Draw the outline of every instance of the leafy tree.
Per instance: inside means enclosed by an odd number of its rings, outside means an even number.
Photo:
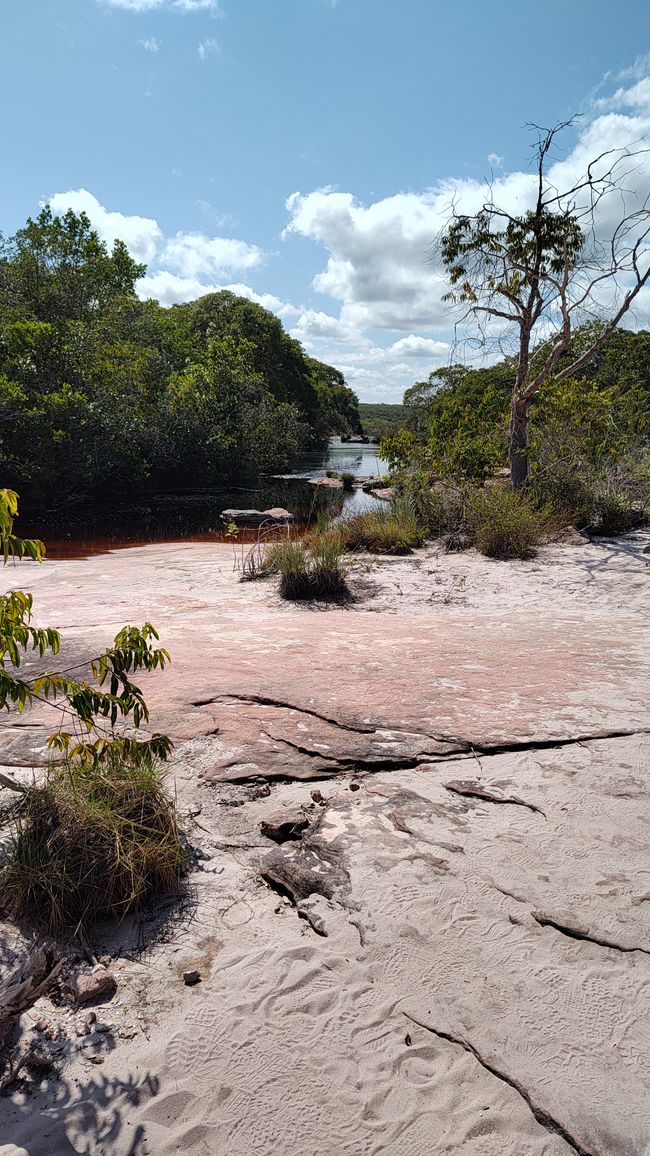
[[[86,213],[76,214],[70,209],[63,217],[53,215],[49,205],[44,207],[36,220],[29,218],[26,225],[0,247],[0,303],[8,310],[45,322],[63,319],[87,320],[114,297],[134,294],[136,280],[145,273],[145,266],[134,262],[122,240],[115,241],[111,254],[93,229]]]
[[[136,281],[145,268],[132,261],[119,241],[109,253],[83,214],[56,217],[47,209],[0,246],[0,466],[4,483],[20,491],[31,506],[85,498],[113,498],[133,486],[168,487],[189,483],[206,485],[264,470],[284,469],[306,447],[322,444],[329,433],[358,428],[357,400],[338,370],[305,357],[301,346],[284,332],[279,320],[262,307],[228,292],[211,294],[198,301],[165,309],[154,301],[140,301],[135,294]]]
[[[545,168],[556,137],[571,121],[542,132],[537,147],[535,207],[515,216],[489,198],[476,215],[456,214],[440,240],[439,251],[453,288],[446,299],[466,304],[470,315],[480,323],[487,318],[516,334],[517,355],[513,374],[509,429],[509,456],[513,489],[527,481],[530,407],[535,395],[552,376],[561,381],[576,378],[606,343],[650,276],[647,243],[650,232],[650,209],[648,201],[626,205],[626,179],[635,164],[635,152],[626,148],[608,150],[590,162],[583,176],[568,188],[559,191],[550,181]],[[570,364],[559,365],[570,346],[575,320],[601,313],[599,302],[606,288],[617,298],[611,316],[597,325],[586,348]],[[618,221],[609,238],[598,237],[599,214],[615,195],[620,206]],[[552,333],[533,355],[535,333]]]

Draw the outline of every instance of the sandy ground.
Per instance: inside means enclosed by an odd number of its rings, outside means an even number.
[[[65,628],[75,657],[87,656],[124,621],[147,617],[158,624],[175,660],[168,674],[147,684],[156,726],[173,732],[177,745],[170,770],[196,855],[181,903],[163,902],[119,929],[97,928],[92,950],[110,960],[118,991],[93,1008],[101,1025],[83,1034],[86,1013],[52,993],[22,1018],[19,1049],[52,1034],[53,1069],[27,1072],[0,1101],[1,1156],[168,1154],[326,1156],[369,1153],[637,1156],[650,1152],[650,860],[648,579],[650,534],[609,542],[545,547],[531,563],[498,564],[472,552],[446,556],[433,546],[405,560],[359,559],[352,580],[358,600],[345,610],[289,607],[278,600],[273,581],[239,585],[227,547],[161,546],[27,569],[40,620]],[[3,728],[0,762],[20,775],[41,758],[44,732],[37,717],[34,729]],[[260,824],[281,812],[309,822],[301,838],[277,845],[260,833]],[[8,927],[1,946],[0,973],[24,950],[26,941]],[[202,982],[187,988],[182,975],[198,968]]]

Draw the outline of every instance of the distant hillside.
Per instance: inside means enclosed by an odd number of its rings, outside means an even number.
[[[402,405],[367,403],[359,403],[359,412],[364,433],[374,441],[378,441],[383,437],[391,435],[405,424],[405,411]]]

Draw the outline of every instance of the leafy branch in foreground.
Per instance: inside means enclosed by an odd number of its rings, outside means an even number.
[[[37,628],[32,625],[33,596],[21,591],[11,591],[0,596],[0,709],[17,709],[19,713],[36,702],[50,704],[61,712],[60,726],[48,739],[48,747],[64,753],[68,758],[89,760],[95,764],[117,748],[133,759],[146,752],[164,760],[173,746],[167,736],[156,734],[146,741],[114,732],[119,719],[137,729],[150,718],[142,690],[131,678],[136,672],[163,669],[171,659],[166,649],[155,646],[160,636],[148,621],[142,628],[126,626],[117,634],[113,644],[89,663],[95,683],[74,677],[68,671],[44,672],[26,680],[15,674],[30,648],[44,658],[47,652],[56,657],[61,647],[61,635],[53,628]],[[13,522],[18,513],[18,495],[3,488],[0,492],[0,543],[5,561],[27,557],[40,562],[46,553],[42,542],[18,538],[13,534]]]

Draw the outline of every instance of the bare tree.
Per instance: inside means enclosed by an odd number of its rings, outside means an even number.
[[[438,250],[452,287],[443,299],[466,304],[465,318],[478,322],[480,342],[487,342],[487,323],[499,329],[501,337],[514,334],[516,353],[509,433],[509,451],[512,487],[516,489],[526,482],[528,475],[528,431],[531,400],[548,379],[560,380],[573,377],[599,352],[650,277],[650,195],[643,200],[627,186],[648,149],[624,147],[605,151],[591,161],[580,179],[562,191],[552,184],[546,171],[556,136],[573,123],[572,119],[540,132],[535,148],[535,207],[516,217],[494,202],[493,188],[479,212],[471,217],[454,211],[452,221],[439,239]],[[560,363],[569,349],[575,326],[594,316],[599,319],[590,345],[569,363]],[[614,207],[616,222],[603,239],[604,222]]]

